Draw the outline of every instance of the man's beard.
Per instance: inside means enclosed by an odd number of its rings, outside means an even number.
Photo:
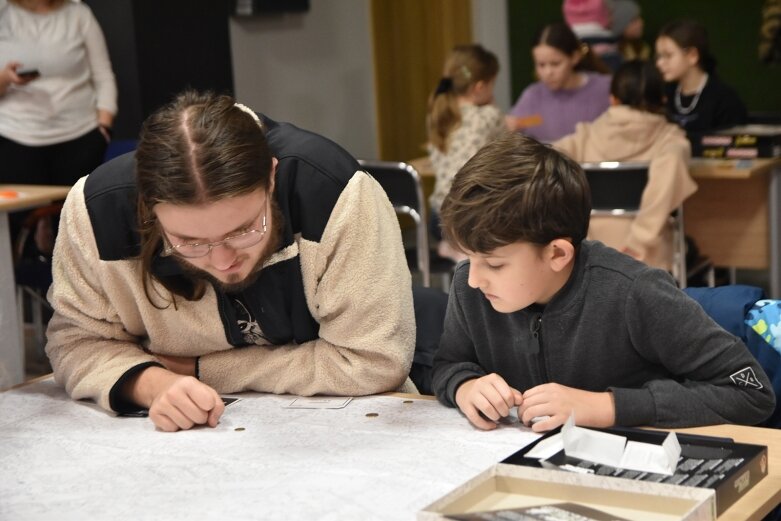
[[[263,264],[270,257],[278,250],[284,224],[284,219],[277,203],[273,196],[269,201],[272,215],[271,224],[268,228],[265,236],[261,242],[264,248],[260,256],[246,277],[240,280],[226,282],[219,279],[207,271],[196,267],[185,259],[178,256],[172,256],[179,264],[187,276],[195,280],[205,280],[222,292],[231,294],[240,292],[253,284],[259,278]]]

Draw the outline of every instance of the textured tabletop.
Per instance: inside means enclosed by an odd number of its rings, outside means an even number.
[[[0,519],[276,519],[389,520],[414,519],[417,511],[538,437],[522,427],[504,425],[492,432],[476,431],[459,413],[432,400],[384,396],[356,398],[343,409],[284,409],[295,397],[249,393],[240,395],[241,400],[227,407],[219,426],[169,434],[157,431],[147,418],[116,418],[90,403],[72,401],[50,378],[0,395]]]

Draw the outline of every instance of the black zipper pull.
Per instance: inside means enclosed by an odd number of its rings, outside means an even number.
[[[541,346],[540,342],[541,330],[542,314],[535,314],[532,318],[530,322],[530,331],[532,338],[532,353],[539,353]]]

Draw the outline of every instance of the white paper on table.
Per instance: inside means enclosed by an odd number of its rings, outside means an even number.
[[[564,449],[563,439],[561,433],[558,433],[550,437],[543,439],[539,442],[529,451],[523,457],[546,460]]]
[[[681,451],[680,445],[674,432],[670,432],[665,439],[662,445],[651,444],[632,441],[628,441],[625,448],[623,457],[619,467],[626,469],[670,475],[674,474]]]
[[[631,441],[627,442],[627,438],[623,436],[587,429],[575,426],[573,413],[562,427],[562,435],[565,454],[569,456],[588,461],[625,469],[669,475],[674,474],[681,451],[680,445],[674,432],[670,432],[661,446],[653,444]]]

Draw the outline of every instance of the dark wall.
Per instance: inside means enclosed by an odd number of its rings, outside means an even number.
[[[645,39],[652,45],[656,34],[663,24],[674,19],[684,17],[693,18],[701,22],[708,28],[712,50],[718,61],[717,70],[724,80],[736,89],[751,111],[781,111],[781,66],[771,66],[760,63],[757,50],[763,0],[746,0],[739,2],[732,0],[639,0],[645,22]],[[509,14],[512,94],[516,98],[533,79],[533,67],[530,54],[530,41],[536,29],[545,24],[562,19],[561,10],[561,1],[555,0],[546,1],[510,0],[508,4]]]
[[[84,0],[93,11],[104,32],[119,90],[119,112],[115,125],[115,138],[132,139],[137,137],[142,121],[159,106],[171,100],[174,95],[187,87],[233,94],[233,78],[228,19],[231,2],[204,0]]]

